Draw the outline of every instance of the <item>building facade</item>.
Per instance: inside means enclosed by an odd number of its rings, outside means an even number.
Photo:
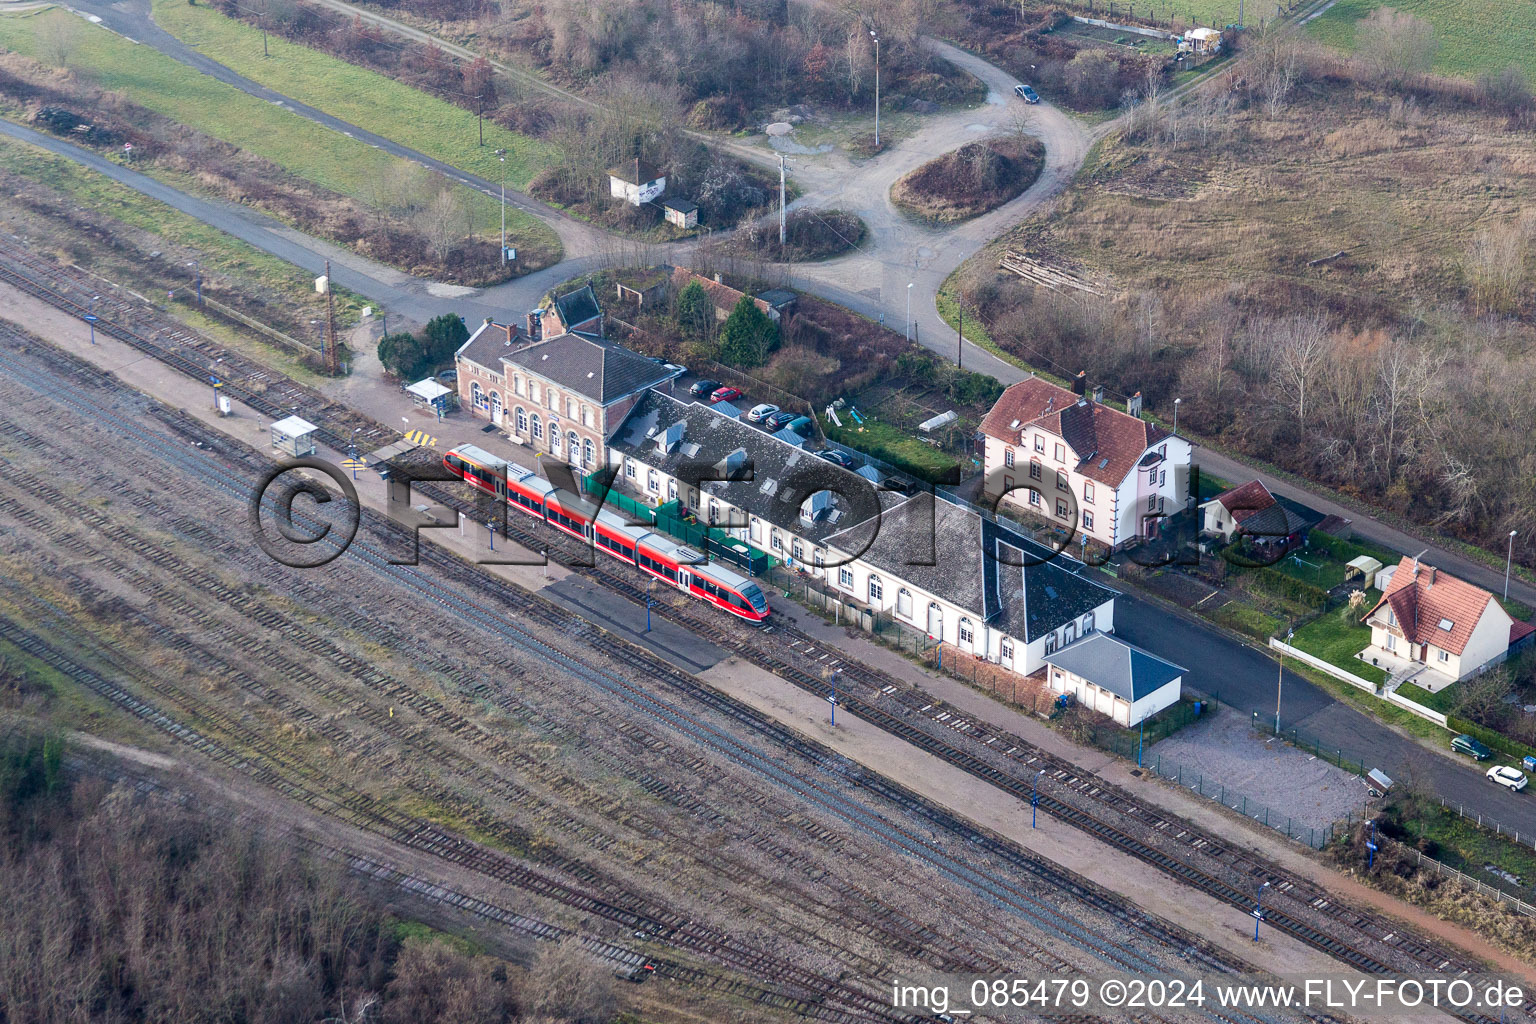
[[[985,494],[1003,504],[1066,527],[1111,550],[1158,535],[1163,518],[1184,510],[1192,455],[1191,443],[1140,418],[1139,396],[1132,399],[1130,413],[1113,409],[1101,401],[1037,378],[1030,378],[1007,388],[981,424],[985,447]]]
[[[1415,558],[1404,556],[1384,588],[1383,596],[1363,620],[1371,627],[1371,644],[1362,655],[1369,662],[1373,653],[1417,663],[1451,681],[1460,680],[1500,663],[1507,657],[1511,644],[1524,639],[1532,630],[1531,625],[1515,621],[1489,592],[1419,562]]]

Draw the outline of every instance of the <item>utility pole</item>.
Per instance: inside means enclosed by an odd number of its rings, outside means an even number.
[[[957,338],[957,368],[963,368],[963,303],[957,303],[958,315]]]
[[[780,194],[779,240],[781,250],[780,257],[783,258],[783,252],[786,245],[786,209],[785,200],[786,196],[785,173],[786,162],[783,154],[779,152],[778,157],[779,164]]]
[[[906,322],[904,328],[904,334],[907,340],[911,341],[911,300],[912,290],[914,282],[909,282],[906,288]]]
[[[506,264],[507,258],[505,212],[505,168],[506,148],[495,150],[501,165],[501,231],[500,240],[501,250],[501,263]]]
[[[263,46],[263,55],[265,59],[269,56],[267,42],[267,31],[266,26],[267,8],[268,4],[264,1],[261,13],[260,24],[262,34]]]
[[[1281,709],[1281,699],[1283,687],[1283,651],[1277,660],[1279,667],[1277,679],[1277,695],[1275,719],[1275,735],[1279,737],[1280,731]],[[1294,636],[1294,630],[1288,630],[1286,641],[1288,646]]]
[[[339,370],[339,359],[335,326],[334,303],[330,261],[325,260],[325,287],[327,303],[327,324],[323,358],[326,370],[329,374],[336,375]]]
[[[880,106],[879,99],[879,40],[875,30],[871,29],[869,34],[874,41],[875,53],[875,146],[877,150],[880,146],[879,123]]]

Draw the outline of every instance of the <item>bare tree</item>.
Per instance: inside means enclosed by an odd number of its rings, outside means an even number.
[[[438,265],[445,263],[453,246],[463,238],[468,208],[456,188],[443,187],[416,217],[418,228],[426,238]]]
[[[1528,216],[1516,222],[1497,224],[1484,229],[1475,237],[1468,255],[1466,271],[1473,308],[1475,313],[1510,312],[1517,307],[1524,293],[1528,275],[1527,267],[1532,231],[1532,219]]]
[[[1381,6],[1356,23],[1356,46],[1362,57],[1369,62],[1381,79],[1390,83],[1402,83],[1429,71],[1439,46],[1433,26],[1429,22],[1410,13]]]
[[[618,1008],[612,972],[584,949],[580,941],[573,937],[543,951],[533,966],[523,997],[523,1009],[529,1015],[568,1019],[583,1024],[606,1024]]]
[[[1285,397],[1294,414],[1297,427],[1304,432],[1306,425],[1307,404],[1311,387],[1327,358],[1330,327],[1327,312],[1317,311],[1310,314],[1302,314],[1258,322],[1254,329],[1258,332],[1257,343],[1268,348],[1273,365],[1276,390]]]
[[[1254,86],[1270,117],[1276,116],[1293,89],[1301,66],[1301,43],[1295,34],[1282,31],[1277,24],[1252,43],[1248,49],[1250,73]]]
[[[1480,725],[1488,725],[1495,721],[1501,709],[1504,696],[1509,692],[1511,685],[1509,674],[1502,666],[1463,681],[1457,687],[1458,692],[1455,704],[1455,713]]]
[[[68,67],[83,37],[83,29],[80,19],[72,14],[58,11],[43,20],[37,30],[39,53],[45,60],[60,67]]]

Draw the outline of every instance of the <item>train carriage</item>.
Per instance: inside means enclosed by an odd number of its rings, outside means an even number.
[[[444,457],[444,466],[476,488],[505,498],[511,505],[604,552],[692,596],[756,625],[765,622],[771,609],[759,584],[660,534],[630,524],[622,515],[562,490],[525,467],[501,459],[471,444],[452,448]]]

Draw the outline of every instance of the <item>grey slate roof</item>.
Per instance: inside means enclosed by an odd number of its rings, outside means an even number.
[[[1047,663],[1090,681],[1124,699],[1132,702],[1148,695],[1185,673],[1185,669],[1137,647],[1103,633],[1093,633],[1046,657]]]
[[[1080,564],[972,511],[923,492],[884,512],[878,522],[867,520],[827,539],[830,544],[979,616],[985,623],[1027,643],[1095,609],[1117,595],[1115,591],[1069,569]]]
[[[457,352],[455,357],[467,360],[494,373],[499,374],[503,372],[501,357],[509,352],[512,346],[508,342],[507,329],[502,325],[490,323],[483,323]]]
[[[503,362],[518,366],[552,381],[563,388],[604,404],[664,382],[674,374],[658,362],[608,341],[579,333],[567,333],[522,348],[504,349],[500,357]]]
[[[732,479],[702,482],[700,490],[815,544],[854,521],[873,516],[881,504],[892,505],[900,496],[874,490],[865,480],[808,452],[697,402],[687,403],[653,390],[641,398],[610,442],[610,448],[674,477],[687,473],[688,464]],[[811,494],[824,490],[833,491],[831,506],[810,524],[800,519],[800,507]],[[679,422],[684,426],[668,451],[657,446]],[[740,468],[745,462],[751,464],[750,476]]]
[[[588,284],[554,299],[554,304],[563,323],[569,326],[583,323],[601,315],[601,309],[592,285]]]

